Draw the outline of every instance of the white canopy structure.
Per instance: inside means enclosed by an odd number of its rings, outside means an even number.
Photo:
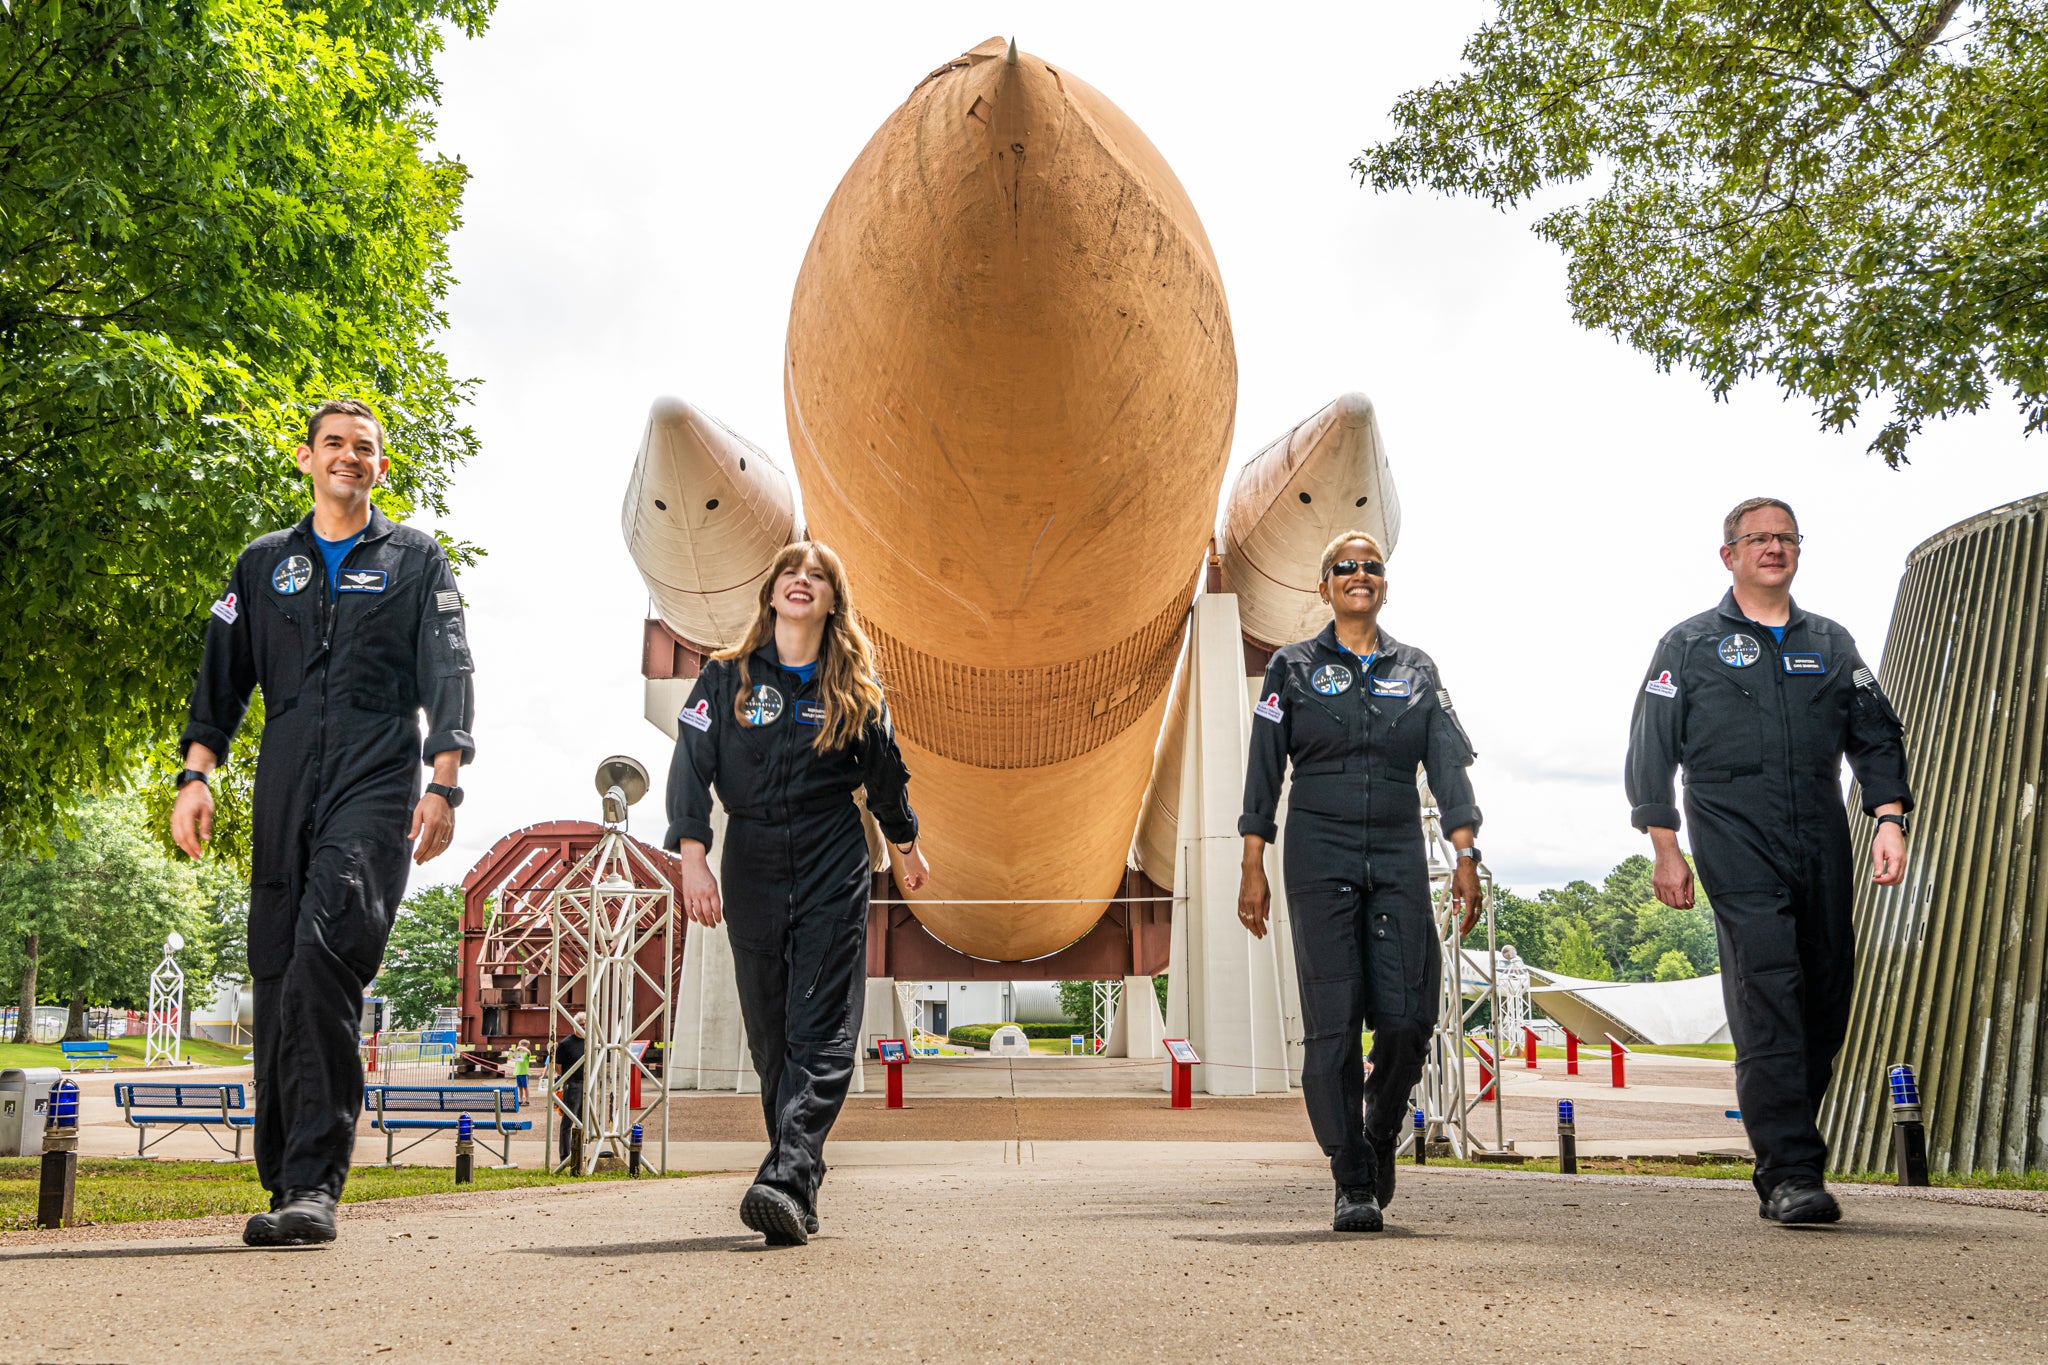
[[[1530,967],[1529,995],[1547,1017],[1582,1039],[1595,1042],[1608,1033],[1626,1044],[1669,1045],[1730,1042],[1720,973],[1673,982],[1609,982],[1588,980]],[[1461,953],[1464,993],[1476,996],[1485,986],[1483,963],[1469,952]]]

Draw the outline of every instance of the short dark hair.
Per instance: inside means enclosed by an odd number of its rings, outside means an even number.
[[[1751,512],[1768,507],[1774,507],[1784,511],[1793,522],[1794,532],[1799,531],[1796,514],[1789,504],[1779,499],[1768,497],[1755,497],[1740,502],[1725,516],[1723,526],[1723,544],[1732,543],[1737,536],[1742,519]]]
[[[307,422],[306,443],[309,448],[315,444],[320,424],[324,418],[334,415],[347,415],[368,419],[376,429],[378,452],[383,453],[385,438],[384,428],[379,417],[372,407],[364,401],[352,398],[334,398],[322,403],[312,411]]]

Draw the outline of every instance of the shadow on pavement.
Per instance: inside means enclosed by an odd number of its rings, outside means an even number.
[[[237,1245],[164,1246],[153,1243],[69,1247],[54,1247],[0,1254],[0,1263],[66,1259],[109,1259],[222,1255],[293,1254],[324,1251],[323,1246],[279,1247],[252,1247]]]
[[[765,1250],[765,1245],[758,1234],[736,1234],[652,1241],[573,1246],[507,1248],[515,1253],[559,1257],[631,1256],[700,1252]]]
[[[1326,1228],[1311,1228],[1234,1233],[1193,1233],[1177,1235],[1174,1240],[1248,1246],[1275,1246],[1333,1244],[1352,1244],[1364,1239],[1388,1240],[1415,1239],[1432,1240],[1448,1235],[1440,1232],[1421,1232],[1390,1225],[1379,1233],[1342,1233]]]

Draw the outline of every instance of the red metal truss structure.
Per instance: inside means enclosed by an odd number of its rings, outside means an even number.
[[[548,908],[556,891],[576,888],[571,874],[607,833],[602,824],[562,819],[532,825],[503,836],[464,877],[458,1041],[463,1054],[492,1062],[517,1043],[542,1048],[549,1038],[549,956],[555,939]],[[635,960],[647,976],[659,981],[667,961],[680,966],[686,921],[678,914],[638,951]],[[674,886],[681,868],[673,855],[630,838],[627,847],[636,883],[651,884],[658,878]],[[644,983],[637,988],[634,1018],[649,1017],[657,995]],[[583,964],[575,958],[582,948],[563,935],[563,975],[574,974]],[[672,957],[663,940],[668,933],[677,936]],[[586,1003],[572,998],[564,1004],[572,1012]]]

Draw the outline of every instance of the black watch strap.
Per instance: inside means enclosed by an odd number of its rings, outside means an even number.
[[[175,789],[181,789],[187,784],[194,781],[210,786],[207,774],[201,771],[189,768],[184,768],[177,775],[175,782]]]
[[[1876,817],[1876,824],[1881,825],[1891,823],[1898,825],[1902,833],[1910,832],[1907,818],[1903,814],[1886,813]]]
[[[461,806],[464,796],[463,789],[459,786],[446,785],[430,781],[425,787],[426,792],[441,796],[452,809]]]

